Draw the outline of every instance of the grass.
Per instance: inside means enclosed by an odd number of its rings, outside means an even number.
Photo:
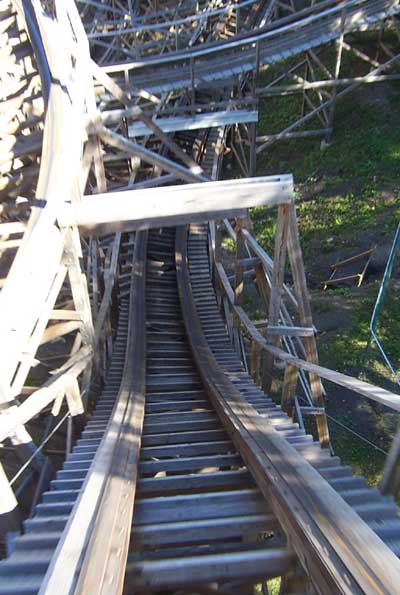
[[[337,104],[334,133],[331,144],[321,149],[320,139],[302,139],[283,141],[274,145],[258,157],[258,175],[292,172],[294,176],[300,235],[309,283],[318,289],[332,262],[365,250],[373,244],[389,245],[400,217],[400,110],[398,96],[400,88],[397,83],[387,83],[383,86],[363,88]],[[351,323],[343,328],[338,320],[337,329],[318,339],[321,364],[356,376],[361,370],[369,333],[369,323],[379,286],[381,271],[375,283],[361,289],[338,288],[325,294],[323,300],[316,300],[314,310],[320,316],[333,316],[326,296],[330,295],[351,308]],[[364,399],[328,384],[327,411],[334,419],[364,436],[383,450],[388,450],[399,416],[379,406],[373,407]],[[368,445],[332,420],[330,426],[335,452],[358,473],[363,474],[371,485],[378,485],[385,456],[379,450]],[[388,292],[381,314],[378,333],[385,348],[399,370],[400,362],[400,293],[394,285]],[[272,134],[281,130],[298,116],[300,98],[293,96],[285,98],[261,100],[259,134]],[[268,252],[273,253],[276,213],[259,207],[252,212],[255,236]],[[391,390],[399,390],[393,383],[376,347],[372,347],[363,378]],[[248,306],[257,314],[256,306],[249,300]]]
[[[306,257],[311,258],[317,247],[328,255],[339,245],[357,248],[358,241],[352,232],[356,229],[358,236],[379,226],[381,235],[388,236],[392,233],[400,217],[400,111],[394,101],[390,102],[389,108],[390,117],[373,103],[364,105],[362,110],[355,113],[353,100],[349,98],[339,105],[336,116],[337,124],[333,143],[322,151],[315,140],[294,140],[275,145],[273,157],[262,155],[258,163],[258,174],[263,175],[279,171],[289,171],[293,173],[296,185],[296,200],[302,246]],[[275,215],[265,208],[257,208],[252,213],[257,238],[266,249],[272,251],[275,228]],[[288,156],[295,154],[293,161]]]

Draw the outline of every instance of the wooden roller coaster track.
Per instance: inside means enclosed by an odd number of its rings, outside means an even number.
[[[4,60],[18,65],[19,79],[4,88],[9,131],[15,142],[14,152],[5,152],[3,234],[7,259],[0,258],[4,281],[0,297],[0,441],[20,449],[22,468],[10,482],[0,466],[0,528],[8,554],[0,563],[0,595],[96,593],[253,593],[257,584],[267,594],[269,579],[279,579],[279,594],[398,593],[400,582],[400,521],[395,501],[386,486],[398,487],[398,460],[394,446],[385,468],[386,485],[373,489],[332,454],[324,405],[323,379],[400,412],[399,395],[319,365],[298,231],[291,175],[219,180],[228,134],[240,137],[239,122],[248,132],[250,141],[230,145],[245,173],[255,174],[255,98],[246,94],[249,74],[264,64],[303,52],[353,31],[371,28],[399,11],[398,2],[386,0],[323,1],[282,16],[273,12],[273,2],[197,2],[201,18],[193,14],[193,3],[129,3],[125,13],[121,3],[80,2],[80,15],[73,0],[4,2],[0,4],[2,30],[12,42]],[[253,237],[248,208],[266,206],[277,217],[274,255],[270,258]],[[247,274],[254,278],[268,319],[256,326],[242,307]],[[56,473],[42,448],[66,419],[68,424],[66,458]],[[236,247],[233,275],[228,273],[221,257],[221,233],[229,233]],[[21,518],[17,500],[27,486],[35,486],[30,513]],[[304,430],[303,413],[315,421],[314,436]],[[136,62],[118,62],[124,51],[136,53]],[[271,394],[281,379],[280,403]],[[308,400],[304,407],[297,398],[300,390]],[[58,346],[55,355],[42,350],[47,346]],[[290,265],[292,286],[284,273]],[[33,377],[40,388],[26,383]],[[42,375],[31,375],[37,365]]]

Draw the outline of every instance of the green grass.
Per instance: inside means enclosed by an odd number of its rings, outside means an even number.
[[[348,328],[319,341],[319,353],[322,364],[351,375],[360,375],[365,380],[393,391],[400,392],[398,386],[392,382],[389,372],[376,347],[371,349],[369,360],[365,362],[365,352],[369,335],[369,323],[379,284],[370,285],[366,296],[359,299],[353,290],[353,322]],[[325,383],[328,395],[327,408],[328,415],[365,437],[384,451],[388,450],[398,422],[398,414],[386,408],[378,406],[355,394],[339,390],[337,386]],[[336,454],[341,457],[344,463],[350,465],[356,474],[364,475],[370,485],[377,485],[381,476],[385,455],[342,428],[332,420],[329,420],[332,442]],[[378,336],[398,370],[400,365],[400,347],[398,339],[398,331],[400,327],[400,298],[398,290],[389,286],[377,328]],[[346,291],[346,299],[350,300],[351,292]]]
[[[362,367],[369,334],[369,325],[379,286],[379,282],[369,285],[366,295],[359,297],[357,290],[337,289],[332,292],[336,295],[343,295],[348,299],[352,298],[353,322],[350,327],[335,334],[330,334],[327,341],[319,340],[319,348],[321,361],[324,365],[328,365],[344,373],[357,374]],[[398,333],[400,326],[400,296],[396,286],[389,283],[376,330],[378,337],[388,354],[398,367],[400,365],[400,344]],[[382,368],[378,350],[372,347],[365,369],[366,377],[371,372],[379,373]],[[385,379],[381,377],[381,384]]]
[[[337,103],[332,144],[321,149],[321,139],[299,139],[278,142],[258,156],[257,173],[261,175],[292,172],[294,176],[300,236],[307,272],[319,265],[316,286],[320,287],[323,276],[342,249],[348,255],[356,254],[373,244],[389,244],[400,217],[400,122],[399,83],[385,84],[384,88],[365,87]],[[349,326],[321,337],[318,342],[321,364],[355,376],[361,370],[369,333],[369,323],[379,286],[377,281],[364,290],[338,288],[323,295],[324,299],[314,305],[315,312],[332,316],[327,298],[330,294],[353,309]],[[367,400],[345,392],[328,383],[327,413],[387,451],[399,416],[380,407],[371,407]],[[335,452],[359,474],[363,474],[371,485],[378,485],[385,456],[330,420],[330,428]],[[393,287],[389,290],[382,309],[378,330],[382,343],[399,370],[400,363],[400,292]],[[258,135],[277,133],[298,117],[301,97],[261,100]],[[273,253],[276,212],[259,208],[252,211],[255,235],[268,252]],[[397,391],[377,349],[373,346],[367,365],[363,370],[363,378],[378,385]],[[344,74],[357,66],[348,56]],[[256,316],[257,308],[250,300],[248,305]],[[268,71],[264,76],[266,84],[270,78]]]

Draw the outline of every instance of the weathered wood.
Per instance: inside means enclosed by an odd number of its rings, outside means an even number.
[[[236,241],[235,264],[234,289],[234,294],[235,304],[241,305],[244,286],[244,281],[243,268],[240,263],[242,259],[246,256],[244,237],[242,232],[242,228],[246,228],[249,224],[249,220],[237,218],[236,223]],[[233,325],[234,329],[239,329],[240,321],[234,312],[233,314]]]
[[[85,196],[81,202],[63,206],[58,217],[61,226],[78,225],[84,233],[106,234],[115,231],[145,229],[152,227],[169,226],[196,221],[203,221],[221,218],[225,216],[246,215],[245,209],[256,206],[284,204],[291,200],[293,189],[292,176],[254,178],[230,181],[212,182],[206,185],[198,184],[158,188],[156,192],[152,189],[117,192],[103,195]]]
[[[250,367],[251,376],[256,384],[259,384],[260,378],[260,361],[261,347],[256,341],[252,341],[251,344]]]
[[[305,273],[297,223],[297,218],[294,203],[289,206],[289,224],[288,251],[293,277],[293,281],[297,298],[300,324],[305,327],[312,327],[313,323],[310,302],[308,293]],[[324,393],[321,380],[317,375],[310,374],[310,381],[311,389],[315,406],[319,408],[324,408]],[[316,420],[319,438],[322,445],[325,447],[329,446],[329,432],[326,415],[323,413],[316,415]],[[318,364],[318,355],[315,336],[308,336],[303,338],[304,345],[308,360],[313,363]]]
[[[231,125],[235,123],[252,122],[256,122],[258,118],[258,111],[234,110],[236,111],[228,110],[230,111],[219,112],[203,113],[194,115],[170,117],[168,118],[159,118],[154,121],[161,130],[166,133],[182,130],[193,130]],[[129,127],[129,134],[134,137],[143,136],[150,134],[156,134],[156,132],[147,126],[145,122],[132,123]]]
[[[289,336],[296,336],[300,337],[309,336],[314,336],[316,331],[314,327],[309,327],[287,326],[283,325],[275,326],[271,326],[267,320],[263,321],[256,321],[255,324],[256,328],[268,328],[268,335]]]
[[[176,175],[178,178],[190,183],[199,180],[207,181],[207,179],[198,173],[196,173],[190,169],[180,165],[171,160],[164,157],[146,148],[141,145],[130,140],[102,126],[98,132],[104,142],[121,150],[126,151],[130,151],[132,155],[137,155],[145,162],[158,167],[163,171]]]
[[[118,262],[121,240],[121,233],[116,233],[112,246],[110,265],[104,272],[105,282],[105,287],[103,297],[95,323],[94,332],[94,341],[96,345],[98,344],[105,321],[111,305],[112,292],[117,278],[117,272]]]
[[[243,552],[224,553],[203,555],[194,557],[173,558],[167,562],[155,560],[143,562],[131,562],[128,566],[127,587],[131,589],[149,588],[158,589],[169,586],[175,587],[186,586],[189,582],[194,585],[198,583],[211,583],[219,581],[232,581],[240,579],[267,579],[279,576],[289,569],[293,561],[293,555],[285,549],[277,549]],[[240,593],[244,593],[241,587]]]
[[[268,324],[274,327],[278,325],[282,299],[282,294],[285,270],[288,241],[290,214],[289,205],[280,205],[278,209],[278,217],[275,238],[275,244],[270,297],[269,303]],[[274,359],[272,353],[267,353],[265,357],[262,372],[262,384],[264,391],[268,394],[271,390]],[[268,326],[267,328],[267,340],[276,345],[276,339],[268,339]]]
[[[299,370],[294,366],[290,364],[286,364],[282,390],[281,405],[283,411],[287,413],[291,417],[293,417],[294,400]]]
[[[42,387],[34,392],[18,407],[13,406],[1,413],[0,420],[0,441],[2,441],[13,433],[15,429],[24,424],[35,416],[61,395],[64,395],[72,379],[77,378],[86,367],[92,356],[91,350],[86,346],[68,362],[61,367],[59,372]]]
[[[44,579],[41,589],[43,593],[55,590],[60,594],[90,590],[100,594],[111,585],[113,592],[122,592],[129,543],[139,457],[141,431],[144,414],[145,350],[145,263],[147,243],[147,233],[136,238],[134,266],[130,307],[131,312],[128,332],[129,342],[125,360],[124,373],[116,404],[109,423],[110,432],[97,451],[78,498]],[[119,543],[118,550],[113,546]]]

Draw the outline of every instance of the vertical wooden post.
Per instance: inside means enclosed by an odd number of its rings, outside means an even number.
[[[260,380],[260,358],[261,350],[259,345],[254,339],[251,343],[250,369],[251,376],[255,384],[259,384]]]
[[[400,488],[400,427],[399,427],[393,439],[389,453],[386,459],[381,481],[379,486],[381,493],[386,495],[389,494],[396,496]]]
[[[288,251],[292,272],[295,291],[298,301],[299,317],[301,326],[308,327],[313,327],[310,301],[307,289],[306,279],[301,248],[299,238],[296,212],[294,202],[289,204],[289,224]],[[320,378],[314,374],[310,374],[310,384],[315,406],[320,408],[324,407],[323,387]],[[316,419],[319,439],[322,446],[329,447],[329,432],[325,412],[317,413]],[[303,341],[308,361],[318,364],[318,355],[315,336],[308,336],[303,338]]]
[[[256,123],[250,123],[249,126],[250,153],[249,164],[249,173],[250,177],[254,177],[256,174],[256,154],[257,156],[256,149]]]
[[[276,326],[279,320],[285,269],[287,250],[290,212],[288,203],[278,206],[278,218],[275,238],[274,261],[271,291],[269,306],[268,323],[271,326]],[[264,391],[270,393],[272,382],[272,374],[274,362],[274,358],[270,353],[266,353],[265,356],[263,370],[263,379],[262,383]],[[268,337],[268,326],[267,328],[267,339],[270,343],[275,344],[279,341],[279,337]]]
[[[265,316],[268,315],[270,299],[270,288],[267,282],[264,270],[262,263],[257,263],[255,267],[255,280],[256,286],[260,296],[263,307],[265,311]]]
[[[297,383],[299,370],[295,366],[288,364],[285,368],[284,378],[282,391],[281,404],[282,410],[286,413],[291,417],[293,417],[294,403],[295,394]]]
[[[240,263],[240,261],[245,255],[245,239],[242,230],[248,224],[246,219],[237,218],[236,223],[236,243],[235,266],[234,293],[234,303],[241,306],[244,287],[244,281],[243,268]],[[233,343],[236,350],[240,357],[242,357],[239,335],[240,335],[240,319],[234,310],[233,313]]]
[[[245,239],[242,230],[248,226],[248,219],[237,218],[236,223],[236,243],[235,266],[234,293],[234,303],[241,306],[244,286],[243,268],[240,263],[240,260],[245,257]],[[235,329],[239,329],[240,325],[240,320],[236,313],[233,313],[233,325]]]
[[[80,262],[82,255],[80,244],[79,235],[77,228],[70,228],[67,233],[65,244],[64,258],[68,271],[71,286],[72,294],[76,310],[81,314],[82,323],[81,334],[84,343],[94,346],[94,332],[89,297],[86,277],[81,269]]]
[[[95,347],[94,330],[86,276],[82,270],[80,264],[82,256],[79,233],[76,227],[68,229],[66,236],[64,254],[65,265],[67,266],[74,304],[76,311],[80,313],[82,322],[80,333],[84,344],[91,345],[93,349],[93,358],[95,363],[96,369],[100,369],[99,362],[98,353]],[[90,363],[84,371],[81,384],[81,394],[83,403],[86,405],[89,390],[92,368]]]
[[[336,58],[335,71],[334,76],[336,81],[338,80],[340,72],[343,49],[344,34],[343,32],[345,21],[345,16],[342,12],[342,19],[341,23],[342,31],[338,41],[338,46]],[[327,125],[328,131],[326,138],[326,142],[329,142],[331,139],[333,126],[334,116],[336,104],[337,87],[334,85],[331,98],[332,99],[332,103],[330,107]]]
[[[216,262],[220,262],[221,261],[222,249],[222,223],[220,222],[215,222],[215,236],[214,257]]]

